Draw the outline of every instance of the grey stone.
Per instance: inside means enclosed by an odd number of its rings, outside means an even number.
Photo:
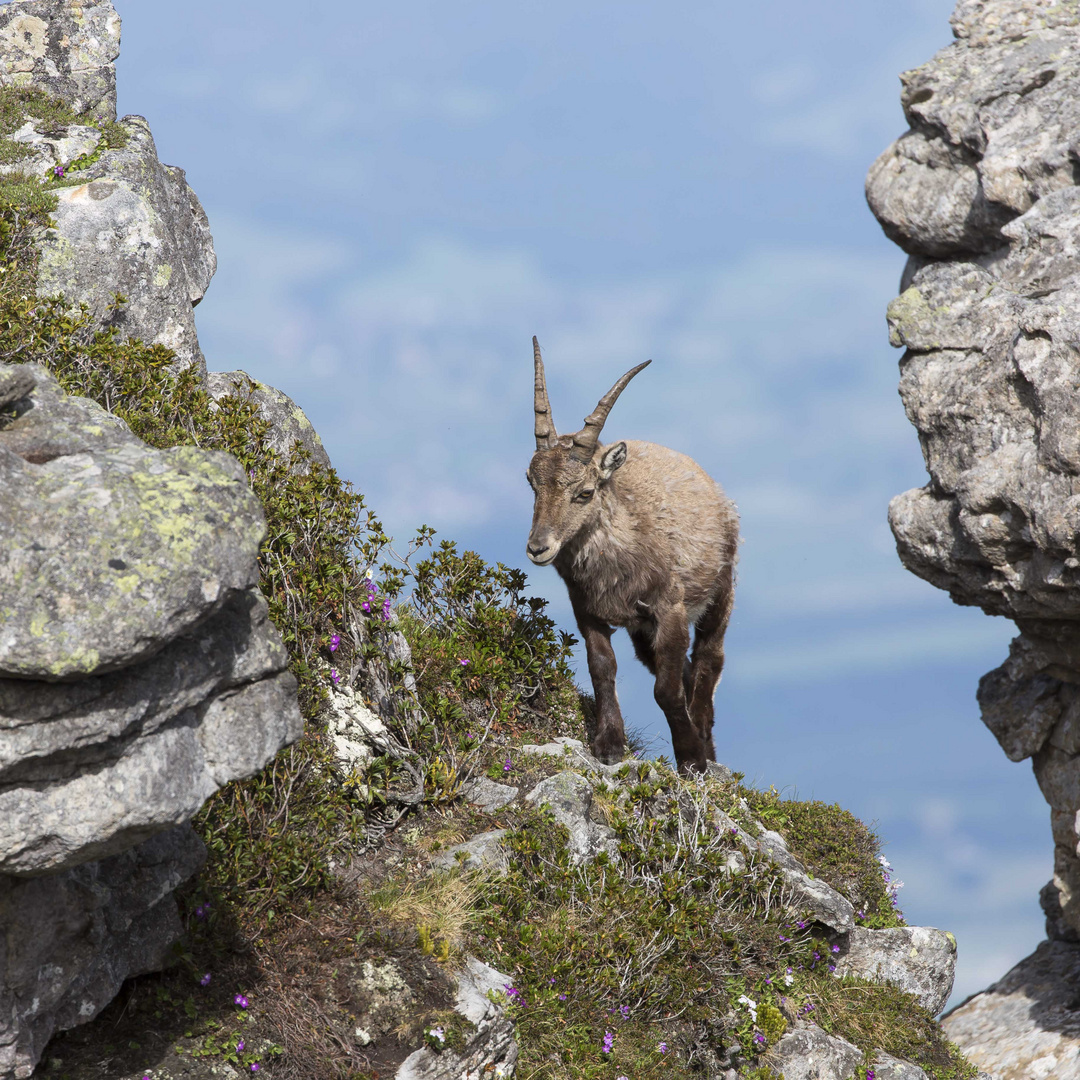
[[[786,887],[788,905],[804,908],[818,921],[836,931],[844,933],[854,929],[854,908],[848,900],[824,881],[810,876],[801,862],[791,855],[783,838],[774,831],[764,830],[755,840],[744,834],[744,841],[774,861],[780,869]]]
[[[469,803],[479,806],[485,813],[493,813],[515,801],[519,793],[519,788],[512,786],[499,784],[482,775],[471,781],[463,787],[462,794]]]
[[[863,1052],[841,1038],[828,1035],[814,1024],[785,1033],[766,1059],[765,1064],[780,1070],[784,1080],[850,1080],[863,1060]]]
[[[234,595],[214,617],[168,644],[156,656],[125,669],[69,683],[0,678],[0,874],[36,875],[111,855],[194,816],[205,800],[226,782],[255,773],[284,745],[298,737],[302,729],[293,676],[287,671],[287,655],[267,618],[266,603],[257,589]]]
[[[299,442],[313,462],[329,468],[331,463],[319,436],[301,408],[289,397],[281,391],[252,379],[245,371],[238,370],[229,372],[212,372],[207,375],[207,390],[216,402],[228,395],[249,401],[257,407],[260,417],[271,425],[267,443],[270,449],[288,460],[295,442]],[[307,464],[297,462],[295,472],[305,474],[309,471]]]
[[[35,86],[67,101],[75,111],[108,120],[116,119],[116,90],[114,62],[119,53],[120,19],[111,3],[106,0],[16,0],[0,7],[0,86]]]
[[[121,121],[129,141],[123,148],[104,151],[99,159],[80,173],[83,184],[57,189],[58,207],[52,216],[56,226],[47,230],[40,242],[39,295],[61,294],[72,303],[85,303],[102,326],[115,326],[121,338],[134,337],[146,343],[163,345],[176,353],[175,368],[195,366],[202,375],[206,371],[194,323],[193,307],[201,298],[217,265],[206,215],[181,169],[161,164],[149,127],[143,117],[129,116]],[[112,300],[119,293],[128,301],[116,310]]]
[[[30,176],[40,179],[53,179],[57,168],[64,168],[82,156],[92,154],[97,148],[102,138],[101,132],[97,128],[83,125],[71,125],[56,133],[51,130],[51,125],[32,118],[10,136],[12,142],[24,144],[27,156],[0,167],[0,173]]]
[[[572,864],[579,864],[594,858],[602,850],[611,855],[617,855],[617,845],[612,828],[592,818],[593,800],[592,787],[588,780],[577,772],[566,770],[542,781],[525,796],[525,802],[549,808],[556,820],[568,829],[570,860]]]
[[[927,1073],[919,1067],[909,1062],[903,1061],[879,1051],[873,1062],[875,1080],[929,1080]]]
[[[1042,942],[1034,952],[1011,969],[1001,980],[963,1002],[944,1016],[941,1023],[947,1035],[977,1067],[991,1073],[995,1080],[1080,1080],[1080,1011],[1077,1000],[1077,987],[1080,983],[1080,945],[1061,942]]]
[[[441,869],[452,869],[459,866],[466,870],[490,869],[498,873],[504,873],[508,865],[508,856],[501,842],[507,831],[503,828],[478,834],[467,841],[437,853],[431,860],[434,866]]]
[[[903,292],[889,307],[890,338],[903,347],[900,390],[908,416],[918,431],[929,476],[927,486],[895,497],[888,512],[902,562],[963,604],[1017,620],[1020,631],[1003,665],[983,678],[978,691],[984,720],[1012,761],[1029,757],[1049,805],[1055,846],[1053,934],[1066,937],[1080,933],[1080,837],[1075,830],[1080,801],[1080,187],[1075,146],[1080,125],[1080,23],[1075,4],[1036,0],[961,0],[952,18],[956,40],[922,67],[903,75],[902,103],[911,129],[874,163],[867,182],[867,197],[887,234],[912,255],[903,276]]]
[[[343,685],[331,690],[320,717],[331,739],[335,759],[343,772],[347,775],[366,766],[377,752],[391,752],[395,747],[385,722],[363,703],[362,699],[352,688]]]
[[[255,560],[265,529],[262,511],[237,461],[226,454],[184,447],[163,451],[150,448],[89,399],[67,398],[44,368],[26,366],[37,386],[18,403],[14,419],[0,424],[0,581],[0,676],[63,680],[106,671],[140,660],[213,613],[233,591],[249,589],[257,580]]]
[[[113,998],[125,978],[162,967],[181,928],[172,892],[181,882],[199,870],[205,857],[204,846],[188,825],[161,834],[121,854],[59,873],[25,880],[0,876],[0,1077],[28,1078],[52,1034],[91,1020]]]
[[[888,983],[914,995],[925,1009],[935,1015],[941,1011],[952,992],[957,952],[956,941],[952,934],[928,927],[905,927],[878,929],[856,927],[849,932],[835,961],[837,977],[852,975],[872,981]]]
[[[457,977],[458,981],[455,1009],[476,1028],[460,1054],[448,1049],[438,1053],[427,1046],[417,1050],[402,1063],[395,1075],[396,1080],[470,1080],[484,1078],[508,1078],[513,1076],[518,1056],[518,1050],[513,1024],[502,1006],[491,1000],[490,995],[502,991],[511,981],[509,977],[471,956]]]

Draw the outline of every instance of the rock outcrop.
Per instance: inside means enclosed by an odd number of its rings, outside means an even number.
[[[0,664],[0,985],[0,1076],[27,1076],[51,1031],[90,1019],[111,999],[126,976],[160,966],[179,928],[171,891],[202,864],[201,843],[185,824],[220,785],[255,772],[302,730],[293,677],[257,584],[256,555],[265,529],[261,509],[238,462],[224,454],[190,449],[152,450],[92,401],[65,396],[49,373],[33,365],[0,365]]]
[[[888,309],[891,341],[907,349],[901,361],[901,396],[921,441],[930,480],[926,487],[897,496],[890,505],[890,520],[903,564],[962,603],[1014,619],[1020,631],[1004,664],[981,680],[978,694],[984,720],[1011,760],[1032,759],[1037,780],[1049,804],[1055,848],[1054,878],[1047,892],[1048,934],[1071,941],[1080,938],[1080,862],[1077,816],[1080,811],[1080,286],[1080,18],[1075,4],[1050,0],[961,0],[951,20],[956,41],[923,66],[902,76],[902,101],[910,129],[872,165],[867,184],[868,201],[887,234],[909,254],[899,296]],[[976,1028],[954,1014],[948,1028],[979,1061],[979,1047],[963,1040]],[[1031,1060],[1017,1064],[1016,1076],[1058,1076]],[[961,1007],[964,1014],[984,1008],[977,1003]]]
[[[0,363],[0,842],[0,1080],[29,1076],[51,1033],[91,1020],[131,975],[161,968],[180,930],[173,890],[198,870],[206,854],[188,822],[220,785],[256,772],[302,731],[295,682],[258,585],[256,557],[266,529],[262,510],[239,463],[226,454],[189,448],[154,450],[93,401],[67,396],[45,368]],[[181,170],[160,164],[145,120],[127,116],[125,147],[104,149],[100,122],[114,120],[119,20],[110,3],[87,0],[18,0],[0,7],[0,85],[32,85],[61,97],[93,123],[59,129],[29,120],[13,137],[30,151],[12,167],[41,177],[82,158],[84,183],[60,189],[54,225],[40,241],[39,292],[86,304],[103,327],[176,350],[178,367],[205,371],[192,314],[215,269],[208,221]]]

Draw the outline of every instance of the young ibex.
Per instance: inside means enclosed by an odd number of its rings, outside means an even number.
[[[575,617],[585,643],[596,704],[596,730],[591,749],[602,762],[617,762],[625,753],[625,731],[615,689],[616,659],[610,641],[614,626],[628,629],[637,656],[656,677],[654,695],[669,724],[679,771],[705,771],[706,761],[715,760],[713,737],[713,699],[724,663],[723,641],[733,603],[734,569],[739,541],[736,506],[693,460],[675,451],[648,442],[622,441],[604,447],[597,441],[608,415],[623,389],[650,361],[633,368],[615,383],[575,435],[558,436],[553,425],[539,345],[534,336],[536,452],[525,475],[535,494],[534,515],[526,551],[533,564],[554,566],[567,585]],[[695,626],[693,652],[688,660],[689,623]]]

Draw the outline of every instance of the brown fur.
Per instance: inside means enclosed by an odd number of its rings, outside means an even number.
[[[715,760],[713,741],[713,699],[724,663],[723,642],[733,602],[734,568],[739,540],[736,506],[691,458],[662,446],[634,440],[597,447],[584,463],[571,435],[544,439],[538,425],[538,448],[526,474],[535,493],[533,524],[527,547],[529,558],[538,565],[553,565],[565,582],[585,645],[597,706],[597,731],[591,749],[604,762],[620,761],[625,751],[625,730],[615,691],[616,660],[610,641],[615,626],[628,629],[638,657],[656,677],[654,694],[669,723],[677,765],[683,771],[704,771],[707,760]],[[689,659],[690,625],[695,627],[694,649]]]

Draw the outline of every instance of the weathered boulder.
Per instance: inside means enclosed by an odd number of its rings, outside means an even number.
[[[432,857],[432,865],[447,870],[459,867],[466,870],[488,868],[497,873],[505,872],[508,864],[508,856],[501,842],[508,830],[496,829],[477,834],[464,843],[452,846],[439,852]]]
[[[463,786],[462,793],[466,800],[470,803],[477,806],[486,813],[493,813],[515,801],[519,793],[519,788],[513,786],[499,784],[481,775]]]
[[[181,928],[171,891],[200,868],[205,857],[204,846],[188,825],[159,834],[126,852],[47,876],[21,879],[0,875],[0,1077],[28,1078],[53,1032],[82,1024],[97,1014],[116,994],[125,978],[163,967]]]
[[[116,120],[116,82],[114,62],[119,53],[121,23],[110,0],[14,0],[0,7],[0,86],[36,86],[69,102],[75,111],[106,120]]]
[[[512,1022],[501,1005],[490,999],[510,983],[510,979],[493,968],[470,956],[457,976],[458,984],[455,1009],[475,1028],[460,1054],[448,1048],[438,1052],[426,1046],[410,1055],[397,1070],[396,1080],[457,1080],[487,1077],[512,1077],[518,1056],[518,1049]]]
[[[849,1080],[854,1076],[856,1067],[863,1062],[863,1052],[845,1040],[827,1034],[814,1024],[785,1033],[767,1057],[766,1064],[778,1070],[785,1080]]]
[[[161,452],[148,446],[91,400],[66,396],[51,375],[38,366],[22,366],[20,377],[33,376],[34,386],[9,405],[0,421],[0,484],[5,492],[0,508],[0,677],[67,679],[106,672],[142,660],[213,613],[232,591],[250,589],[258,581],[255,559],[265,528],[262,512],[239,464],[228,455],[183,447]]]
[[[329,468],[331,463],[320,437],[302,409],[286,393],[252,379],[244,370],[225,372],[209,372],[206,380],[207,392],[217,401],[226,396],[236,397],[243,401],[249,401],[257,407],[260,417],[270,425],[267,441],[268,448],[286,458],[298,442],[313,462]],[[302,475],[308,471],[306,464],[297,469]]]
[[[194,366],[206,373],[194,323],[193,306],[200,301],[217,266],[206,214],[181,169],[160,163],[147,121],[137,116],[127,116],[121,123],[129,138],[125,147],[104,150],[98,160],[77,174],[83,183],[57,190],[58,206],[52,216],[56,226],[47,230],[40,243],[39,292],[42,296],[61,294],[72,303],[85,303],[102,325],[115,326],[121,337],[134,337],[149,344],[161,344],[176,352],[176,368]],[[118,309],[113,303],[117,293],[127,299]]]
[[[546,807],[558,822],[568,829],[570,862],[576,864],[592,859],[601,851],[617,854],[617,846],[612,829],[594,818],[592,785],[584,776],[571,770],[565,770],[538,783],[525,797],[525,801],[539,807]]]
[[[905,927],[878,929],[855,927],[850,931],[835,962],[836,976],[852,975],[873,981],[889,983],[915,996],[923,1007],[935,1015],[941,1011],[952,992],[957,949],[955,938],[951,934],[927,927]]]
[[[174,640],[152,658],[121,670],[66,683],[0,678],[0,874],[37,875],[117,853],[157,832],[189,820],[221,785],[256,772],[284,745],[298,738],[302,728],[293,676],[286,670],[287,656],[267,618],[265,602],[256,589],[235,593],[215,616]]]

